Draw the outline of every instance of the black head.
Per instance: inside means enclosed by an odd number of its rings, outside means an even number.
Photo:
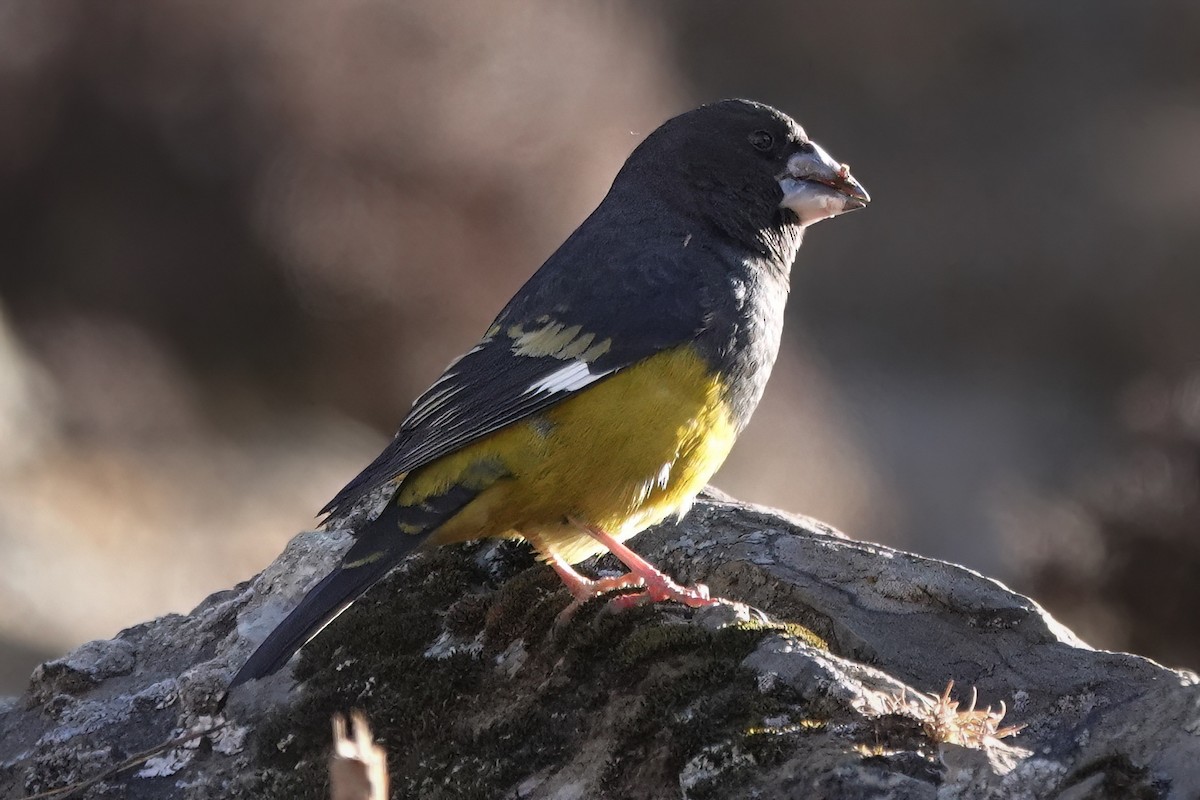
[[[745,100],[727,100],[700,107],[671,119],[648,136],[631,155],[614,183],[614,191],[627,187],[649,193],[676,210],[703,221],[723,235],[764,254],[791,249],[791,254],[777,252],[790,262],[801,229],[812,222],[865,206],[869,198],[844,165],[833,161],[792,118],[769,106]]]

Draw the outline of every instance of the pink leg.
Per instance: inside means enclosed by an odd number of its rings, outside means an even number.
[[[569,621],[580,608],[590,600],[611,591],[628,588],[641,588],[644,584],[644,580],[641,576],[631,573],[619,576],[597,579],[589,579],[578,573],[570,564],[551,551],[546,554],[548,562],[558,575],[575,599],[560,612],[556,620],[556,624],[563,624]]]
[[[601,529],[573,520],[571,521],[603,545],[631,570],[631,575],[639,576],[645,588],[644,592],[623,595],[611,601],[611,605],[618,610],[627,609],[647,601],[651,602],[674,601],[695,608],[721,604],[723,600],[711,598],[707,586],[699,584],[693,587],[681,586],[611,535]]]
[[[548,556],[548,561],[579,604],[611,591],[627,588],[641,588],[644,584],[644,579],[639,575],[632,573],[620,576],[597,579],[588,579],[579,573],[558,555],[551,552]]]

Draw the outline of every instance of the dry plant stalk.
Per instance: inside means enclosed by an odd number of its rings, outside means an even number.
[[[368,723],[364,714],[357,710],[351,712],[348,726],[347,717],[336,713],[332,719],[334,746],[330,761],[331,800],[386,800],[388,793],[388,778],[385,750],[374,743]]]
[[[970,703],[965,711],[958,711],[959,701],[951,700],[950,695],[955,682],[951,680],[942,694],[934,698],[934,704],[922,722],[926,734],[939,743],[950,743],[972,748],[981,748],[991,740],[998,740],[1014,735],[1026,726],[1022,725],[999,727],[1007,711],[1003,700],[996,711],[989,707],[976,711],[977,690],[972,686]]]

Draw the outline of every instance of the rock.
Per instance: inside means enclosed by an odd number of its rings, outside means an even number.
[[[134,667],[134,651],[130,642],[120,639],[105,641],[93,641],[83,645],[64,657],[45,662],[37,667],[30,680],[29,695],[32,703],[42,703],[59,694],[79,694],[111,677],[130,674]]]
[[[15,797],[95,779],[78,797],[325,798],[331,714],[362,708],[387,754],[395,798],[686,798],[765,797],[937,799],[1038,798],[1191,798],[1200,790],[1200,692],[1195,674],[1167,669],[1137,656],[1091,650],[1032,601],[971,570],[843,537],[818,523],[711,497],[700,501],[682,524],[660,526],[635,540],[639,550],[681,580],[707,582],[714,594],[745,602],[695,611],[667,604],[614,615],[595,602],[557,631],[552,622],[570,597],[520,543],[480,543],[415,555],[301,652],[293,671],[239,688],[225,702],[223,687],[251,648],[339,555],[350,539],[343,532],[303,534],[257,579],[210,597],[190,614],[163,617],[40,666],[20,702],[0,706],[0,796]],[[176,745],[137,760],[130,759],[174,738]],[[973,686],[979,691],[978,708],[965,706]],[[958,697],[941,694],[953,679]]]

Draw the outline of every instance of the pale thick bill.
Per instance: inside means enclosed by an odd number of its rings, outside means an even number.
[[[780,205],[793,211],[804,226],[853,210],[865,207],[870,198],[865,190],[850,174],[848,166],[837,162],[820,146],[812,142],[811,151],[795,154],[788,161],[787,169],[779,178],[779,183],[784,196]]]

